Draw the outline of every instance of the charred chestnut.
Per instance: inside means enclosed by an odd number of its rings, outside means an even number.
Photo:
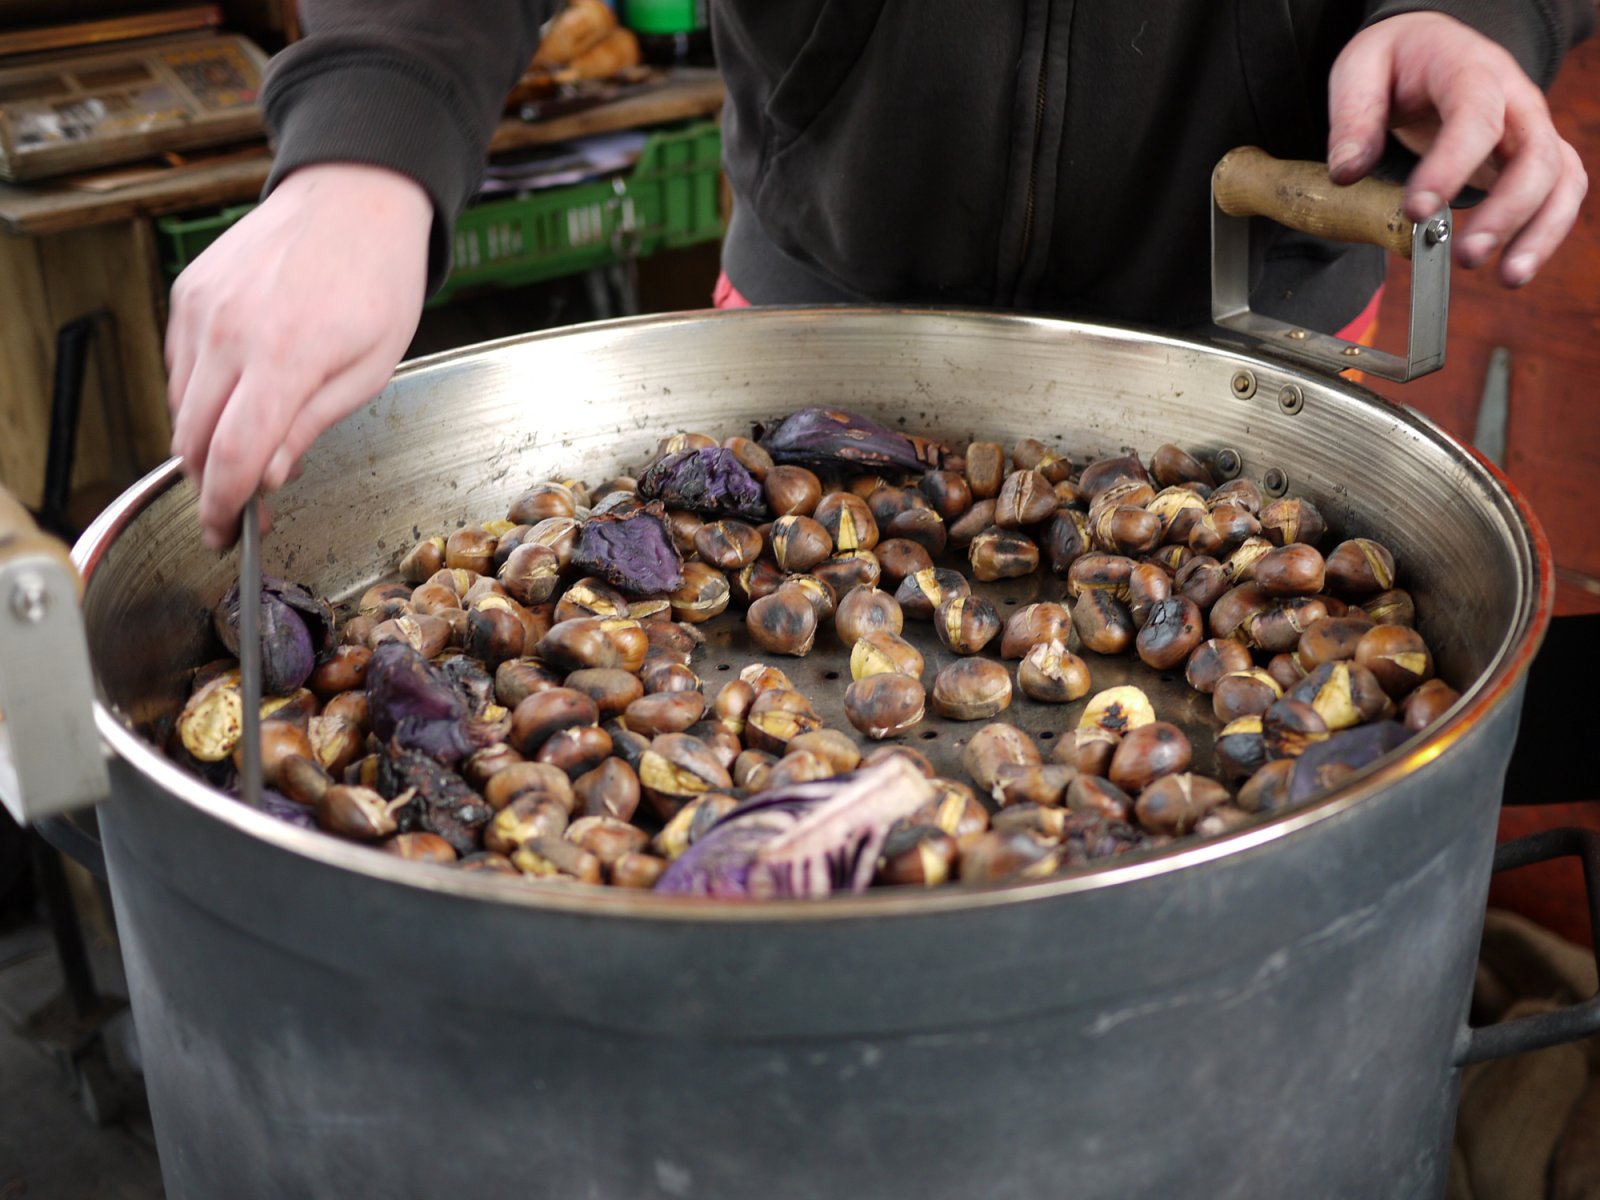
[[[941,568],[926,568],[904,578],[894,596],[905,617],[922,620],[931,620],[938,606],[950,597],[970,595],[970,586],[965,578],[957,572]]]
[[[1136,632],[1131,614],[1125,604],[1106,589],[1092,589],[1080,595],[1073,609],[1073,625],[1084,647],[1100,654],[1121,654],[1134,644]]]
[[[1042,531],[1041,541],[1052,570],[1057,576],[1066,576],[1077,561],[1091,550],[1092,538],[1086,514],[1070,508],[1058,509]]]
[[[926,473],[919,482],[918,489],[941,518],[948,523],[956,520],[971,509],[973,502],[972,492],[965,478],[959,473],[949,470],[934,470]]]
[[[1154,605],[1136,640],[1138,657],[1157,671],[1166,671],[1185,661],[1202,640],[1204,621],[1198,609],[1188,598],[1180,596],[1166,599]]]
[[[1329,734],[1328,726],[1310,704],[1285,697],[1271,705],[1261,717],[1263,743],[1266,755],[1269,760],[1297,757],[1313,744],[1326,740]]]
[[[954,780],[935,778],[933,782],[937,795],[908,818],[908,825],[932,825],[954,838],[960,838],[983,831],[989,827],[988,812],[968,785]],[[898,747],[880,747],[879,751],[896,751],[905,749]]]
[[[845,594],[835,613],[834,626],[840,641],[847,647],[852,647],[866,634],[880,630],[898,634],[903,630],[904,617],[899,605],[891,596],[874,587],[857,587]]]
[[[1289,790],[1295,766],[1294,760],[1290,758],[1266,763],[1243,784],[1235,801],[1238,807],[1248,813],[1267,814],[1282,810],[1289,804]]]
[[[399,834],[379,844],[378,849],[395,856],[412,861],[443,865],[455,863],[459,857],[456,851],[443,837],[432,833],[415,831]]]
[[[1068,787],[1077,774],[1074,769],[1063,765],[1036,763],[1028,764],[1002,763],[996,770],[995,780],[990,789],[991,796],[1004,811],[1022,805],[1047,809],[1052,809],[1062,804]],[[996,814],[995,825],[1001,827],[1000,814]]]
[[[1077,599],[1089,591],[1102,590],[1125,602],[1131,598],[1131,581],[1136,562],[1129,557],[1101,552],[1094,552],[1079,557],[1067,571],[1068,594]]]
[[[1294,650],[1305,630],[1328,615],[1323,601],[1314,597],[1296,597],[1276,602],[1249,614],[1244,623],[1243,630],[1247,643],[1271,654]]]
[[[512,714],[510,744],[525,756],[532,758],[547,739],[560,730],[579,725],[597,725],[600,710],[594,700],[582,692],[567,687],[558,687],[532,694],[518,704]]]
[[[1080,717],[1078,728],[1080,732],[1095,727],[1120,735],[1152,723],[1155,719],[1154,710],[1147,696],[1139,688],[1124,685],[1102,690],[1092,697]]]
[[[1326,724],[1329,730],[1338,731],[1375,719],[1389,707],[1390,703],[1373,672],[1354,662],[1338,661],[1320,665],[1286,693],[1289,698],[1310,704]]]
[[[603,883],[603,870],[599,859],[591,852],[569,841],[559,838],[542,837],[534,839],[519,847],[511,856],[513,864],[525,875],[538,879],[574,880],[581,883],[598,884]]]
[[[755,601],[775,592],[788,578],[775,564],[766,559],[759,559],[734,573],[728,580],[730,595],[742,604],[747,606]]]
[[[1214,743],[1215,756],[1221,778],[1234,781],[1251,776],[1267,762],[1262,715],[1250,715],[1228,722],[1218,734]]]
[[[1194,648],[1187,661],[1185,672],[1186,678],[1191,687],[1204,694],[1211,694],[1219,680],[1226,674],[1248,670],[1254,664],[1250,652],[1243,644],[1235,640],[1214,638],[1203,642]]]
[[[1065,802],[1069,811],[1096,815],[1108,821],[1129,823],[1133,820],[1134,801],[1124,790],[1105,778],[1092,774],[1079,773],[1070,783],[1065,793]]]

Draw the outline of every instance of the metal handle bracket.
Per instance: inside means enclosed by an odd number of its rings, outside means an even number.
[[[1409,244],[1412,276],[1408,349],[1404,357],[1296,326],[1252,311],[1249,302],[1250,216],[1269,217],[1319,235],[1384,244],[1393,239],[1382,232],[1358,233],[1357,213],[1347,222],[1339,221],[1341,203],[1357,204],[1356,189],[1332,186],[1322,164],[1281,162],[1249,147],[1225,155],[1212,179],[1212,316],[1215,324],[1247,335],[1278,355],[1335,373],[1355,368],[1400,383],[1440,369],[1444,363],[1449,291],[1451,216],[1448,206],[1411,228]],[[1268,202],[1253,206],[1218,181],[1230,169],[1259,175],[1263,183],[1256,188]],[[1369,192],[1392,188],[1398,201],[1401,188],[1368,180],[1359,185]],[[1308,187],[1307,180],[1317,180],[1321,186]]]
[[[1490,1026],[1462,1029],[1455,1060],[1458,1067],[1574,1041],[1600,1032],[1600,994],[1552,1012],[1541,1013]],[[1493,870],[1499,872],[1572,855],[1582,862],[1591,929],[1600,935],[1600,832],[1576,827],[1564,827],[1529,835],[1497,846]],[[1597,941],[1596,960],[1600,967],[1600,941]]]
[[[85,631],[78,603],[78,580],[53,542],[46,544],[39,535],[25,535],[0,548],[0,799],[20,824],[99,802],[110,791],[107,768],[93,717],[93,684],[87,656]]]

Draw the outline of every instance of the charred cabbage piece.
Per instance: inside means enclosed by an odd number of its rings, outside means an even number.
[[[683,585],[682,559],[672,539],[661,503],[651,503],[635,511],[621,515],[592,515],[582,526],[572,560],[573,568],[586,575],[598,576],[617,589],[635,595],[657,595],[674,591]]]
[[[299,585],[273,576],[262,576],[261,629],[262,686],[265,694],[283,695],[303,685],[314,669],[317,654],[333,647],[335,622],[330,604]],[[213,612],[213,625],[223,645],[237,658],[239,654],[239,589],[236,581]]]
[[[930,440],[893,431],[864,416],[841,409],[816,407],[802,410],[786,418],[762,440],[762,445],[777,462],[816,464],[838,464],[858,470],[892,468],[917,472],[940,466],[941,448]]]
[[[638,479],[638,494],[648,500],[659,500],[667,508],[721,516],[740,516],[761,519],[767,514],[763,488],[731,451],[718,447],[682,451],[663,457],[650,465]]]
[[[935,798],[934,788],[922,774],[900,758],[889,758],[874,767],[825,780],[780,788],[761,794],[733,810],[671,865],[656,884],[657,891],[721,897],[776,898],[820,898],[838,891],[862,892],[871,881],[889,827]]]

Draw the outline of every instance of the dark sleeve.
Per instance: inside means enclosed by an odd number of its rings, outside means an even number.
[[[1592,32],[1595,19],[1595,0],[1382,0],[1368,4],[1369,15],[1365,26],[1394,15],[1413,12],[1436,12],[1455,18],[1505,47],[1539,86],[1547,90],[1568,50]]]
[[[264,194],[296,167],[318,162],[353,162],[388,167],[417,181],[431,197],[435,211],[429,258],[429,291],[436,289],[449,269],[450,233],[457,215],[474,193],[482,173],[488,142],[505,100],[536,49],[540,25],[559,0],[351,0],[302,0],[302,20],[308,35],[273,59],[263,85],[262,106],[277,154]]]

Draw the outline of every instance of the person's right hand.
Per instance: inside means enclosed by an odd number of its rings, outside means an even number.
[[[199,514],[206,545],[219,550],[235,541],[242,507],[255,491],[281,488],[316,437],[384,388],[415,330],[425,296],[428,236],[434,212],[424,188],[396,172],[364,165],[331,163],[299,167],[182,273],[173,287],[166,347],[174,453],[182,457],[185,473],[200,492]]]

